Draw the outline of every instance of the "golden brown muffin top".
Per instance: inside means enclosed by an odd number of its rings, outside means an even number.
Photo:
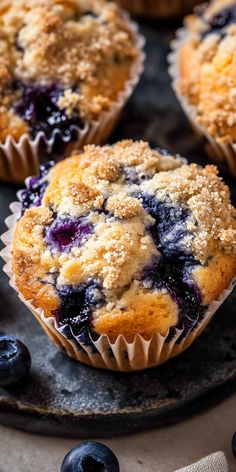
[[[196,8],[196,14],[188,16],[185,21],[187,36],[183,39],[183,43],[180,49],[180,91],[187,99],[190,105],[192,105],[198,122],[213,136],[221,143],[234,142],[236,138],[236,80],[235,76],[236,56],[236,0],[214,0],[210,3]]]
[[[112,101],[116,101],[120,91],[124,90],[126,82],[130,79],[132,67],[139,54],[134,32],[121,11],[115,4],[106,0],[14,0],[1,2],[0,11],[0,139],[4,140],[9,133],[16,137],[27,131],[27,123],[23,122],[22,116],[18,116],[14,106],[22,94],[22,85],[37,84],[43,85],[55,84],[61,87],[62,91],[57,100],[57,106],[66,113],[70,118],[75,110],[79,111],[80,117],[90,120],[96,119],[99,114],[110,107]]]
[[[118,225],[122,229],[122,224],[137,220],[137,229],[140,224],[148,215],[143,211],[142,202],[142,195],[147,195],[159,202],[184,207],[189,213],[187,220],[187,228],[190,235],[185,239],[185,243],[194,254],[197,260],[205,262],[213,249],[223,250],[228,253],[236,252],[236,211],[230,201],[230,194],[229,189],[218,174],[217,168],[211,164],[203,168],[195,164],[187,165],[178,158],[168,155],[163,156],[159,151],[151,149],[146,142],[120,141],[112,146],[107,145],[102,147],[92,145],[86,146],[83,152],[57,164],[49,173],[48,178],[49,184],[45,192],[42,202],[42,208],[47,208],[61,216],[66,214],[77,219],[87,212],[92,212],[93,221],[104,217],[98,212],[106,205],[106,210],[120,221]],[[131,174],[127,180],[123,168]],[[135,183],[137,175],[140,183]]]
[[[1,33],[1,75],[3,86],[11,76],[14,69],[16,76],[29,81],[34,80],[57,80],[61,83],[71,86],[77,81],[88,81],[96,84],[96,70],[112,58],[134,57],[136,53],[131,33],[118,8],[112,3],[102,0],[12,0],[3,10],[0,17]]]

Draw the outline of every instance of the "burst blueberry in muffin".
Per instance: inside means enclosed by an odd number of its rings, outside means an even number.
[[[64,137],[73,136],[74,127],[84,128],[88,123],[98,119],[102,112],[109,109],[113,103],[118,100],[120,92],[124,91],[127,81],[131,78],[133,66],[139,53],[131,27],[115,4],[102,0],[5,0],[0,6],[0,26],[1,30],[0,45],[0,142],[4,142],[9,135],[18,141],[25,132],[33,139],[41,130],[49,140],[57,128]]]
[[[86,146],[83,152],[41,172],[39,193],[29,182],[27,189],[22,193],[23,214],[16,226],[13,244],[13,270],[17,287],[26,299],[32,301],[33,307],[42,309],[46,318],[53,317],[58,330],[68,339],[72,338],[87,345],[92,337],[106,334],[113,343],[120,334],[131,342],[138,333],[147,339],[157,333],[166,338],[166,344],[173,338],[177,329],[182,331],[178,343],[195,329],[204,318],[210,303],[218,298],[236,274],[236,229],[235,210],[230,203],[229,189],[223,182],[214,166],[200,167],[195,164],[187,165],[184,160],[151,148],[144,142],[123,141],[111,146]]]
[[[183,15],[191,11],[192,8],[199,3],[199,0],[136,0],[117,0],[120,5],[136,15],[146,16],[147,17],[166,18]]]
[[[176,49],[175,62],[178,70],[179,78],[175,76],[175,66],[172,70],[174,74],[173,79],[181,102],[192,120],[196,124],[198,131],[206,137],[211,149],[210,154],[219,165],[225,164],[224,168],[230,171],[232,175],[236,178],[236,89],[235,66],[236,34],[236,0],[215,0],[196,8],[195,13],[186,18],[185,27],[181,35],[181,39]]]

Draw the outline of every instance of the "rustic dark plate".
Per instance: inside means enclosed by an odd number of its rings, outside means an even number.
[[[236,293],[232,294],[220,309],[210,327],[187,352],[163,366],[143,372],[128,374],[100,371],[76,363],[57,350],[42,331],[39,325],[9,286],[7,278],[1,272],[0,281],[0,329],[17,336],[26,343],[32,354],[32,372],[26,383],[10,389],[0,389],[0,422],[9,425],[33,432],[65,436],[107,436],[133,432],[174,421],[208,406],[234,390],[236,385],[236,338],[235,319]],[[196,142],[191,130],[180,109],[171,90],[166,65],[166,55],[168,51],[168,44],[173,35],[173,29],[162,31],[158,25],[143,24],[142,29],[147,39],[147,47],[148,57],[145,74],[133,98],[127,108],[112,140],[131,137],[150,141],[152,145],[167,148],[174,152],[180,152],[188,158],[203,163],[206,159],[200,144]],[[15,187],[0,185],[0,196],[1,232],[5,230],[3,220],[9,213],[8,204],[15,199]]]

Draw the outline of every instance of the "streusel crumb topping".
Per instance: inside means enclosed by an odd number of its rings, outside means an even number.
[[[118,93],[123,90],[126,82],[130,78],[132,67],[138,56],[137,46],[132,29],[120,10],[114,3],[103,0],[12,0],[1,5],[0,16],[0,112],[6,114],[10,122],[9,111],[16,103],[22,92],[22,85],[40,85],[55,84],[59,87],[57,101],[58,108],[65,111],[69,119],[77,111],[80,117],[90,120],[96,119],[102,110],[106,110],[111,106],[111,102],[117,99]],[[11,121],[7,129],[11,128]]]
[[[198,123],[204,127],[210,135],[215,137],[219,142],[224,144],[236,140],[236,82],[235,73],[236,61],[235,57],[236,43],[236,0],[214,0],[199,14],[192,15],[186,18],[186,38],[180,48],[179,56],[180,66],[180,80],[179,85],[182,95],[186,96],[189,104],[193,105]]]
[[[188,221],[188,226],[195,236],[189,242],[193,249],[198,260],[204,263],[208,257],[209,248],[213,243],[223,247],[227,253],[236,252],[236,211],[230,202],[229,188],[218,175],[218,170],[215,166],[211,165],[202,168],[195,164],[190,165],[184,165],[180,168],[168,173],[160,173],[155,175],[151,181],[145,182],[142,186],[144,190],[154,193],[159,200],[165,200],[169,197],[171,202],[182,203],[190,209],[191,215]]]
[[[128,219],[140,214],[142,208],[136,184],[124,181],[124,167],[150,177],[140,185],[142,194],[155,195],[156,200],[184,205],[190,212],[187,224],[192,236],[186,238],[186,243],[194,253],[196,258],[203,263],[207,260],[212,246],[224,249],[227,253],[236,252],[236,212],[230,201],[229,189],[220,177],[215,166],[209,165],[203,168],[195,164],[186,165],[179,159],[172,156],[163,156],[158,151],[151,149],[146,142],[133,142],[128,140],[119,142],[115,145],[100,147],[93,145],[86,146],[84,152],[58,164],[51,172],[50,183],[44,197],[43,202],[61,213],[68,213],[74,216],[78,216],[84,213],[85,209],[97,209],[105,205],[108,212],[121,219]]]
[[[5,54],[3,58],[9,65],[9,53],[12,64],[14,64],[17,76],[23,77],[27,80],[57,80],[61,83],[74,86],[77,80],[89,81],[95,85],[97,84],[97,67],[114,58],[119,59],[135,57],[136,53],[131,32],[116,6],[103,0],[92,0],[86,1],[80,0],[59,2],[54,0],[13,0],[9,5],[8,9],[4,10],[0,19],[2,40],[5,44]],[[92,11],[91,15],[84,13]]]
[[[127,194],[119,193],[121,194],[114,195],[109,198],[107,202],[107,208],[111,213],[120,218],[131,218],[137,215],[141,211],[142,207],[140,202],[135,198],[125,195]]]

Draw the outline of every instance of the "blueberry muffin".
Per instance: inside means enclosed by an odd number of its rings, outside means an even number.
[[[199,3],[199,0],[117,0],[120,5],[136,15],[139,15],[148,17],[165,18],[183,15],[191,11],[194,6]]]
[[[132,67],[139,54],[132,29],[115,4],[102,0],[14,0],[4,1],[0,9],[0,26],[1,30],[0,45],[0,139],[3,143],[9,134],[17,140],[26,132],[33,138],[42,130],[49,139],[56,127],[64,135],[68,135],[73,126],[84,127],[86,122],[97,120],[100,114],[111,107],[112,102],[117,101],[120,92],[124,90],[125,85],[132,75]]]
[[[230,203],[229,189],[223,182],[214,166],[200,167],[195,164],[188,165],[179,157],[174,157],[161,150],[152,150],[146,142],[121,141],[112,146],[99,147],[92,145],[85,147],[84,151],[61,162],[41,169],[41,176],[27,180],[27,188],[21,193],[22,215],[15,228],[12,257],[16,286],[25,299],[31,301],[33,309],[42,309],[45,319],[53,319],[57,330],[69,341],[73,339],[79,345],[88,346],[101,335],[107,335],[111,343],[115,343],[121,334],[130,344],[138,334],[147,340],[157,333],[168,345],[179,332],[178,344],[186,340],[193,331],[198,329],[208,312],[209,306],[229,285],[236,273],[236,229],[235,210]]]
[[[177,53],[177,59],[179,71],[178,91],[181,101],[186,101],[187,107],[192,107],[187,112],[197,124],[201,134],[205,134],[212,146],[213,156],[215,146],[215,158],[218,162],[225,161],[232,174],[236,177],[236,157],[235,153],[236,131],[236,86],[235,67],[236,35],[236,0],[215,0],[207,4],[197,7],[194,14],[186,18],[184,32]]]

